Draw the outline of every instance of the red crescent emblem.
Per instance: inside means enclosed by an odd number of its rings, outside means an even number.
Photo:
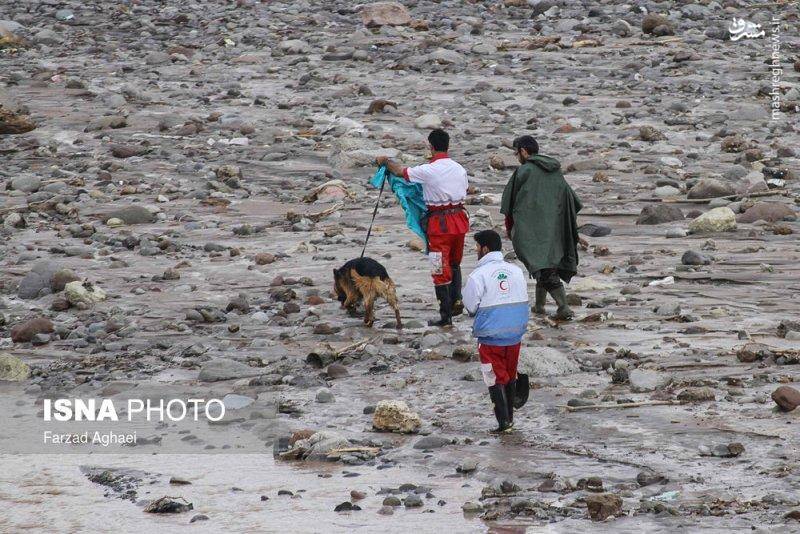
[[[506,291],[508,288],[508,284],[506,280],[503,280],[499,282],[499,286],[502,291]]]

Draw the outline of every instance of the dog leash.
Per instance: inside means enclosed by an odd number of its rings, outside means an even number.
[[[368,241],[370,237],[379,204],[383,189],[387,180],[386,174],[381,184],[381,185],[375,207],[373,211],[372,217],[365,240],[365,242],[360,257],[363,258],[364,256]]]

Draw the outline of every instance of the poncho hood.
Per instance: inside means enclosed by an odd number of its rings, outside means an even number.
[[[560,162],[555,159],[551,157],[537,154],[527,159],[542,169],[546,172],[555,172],[561,168]]]

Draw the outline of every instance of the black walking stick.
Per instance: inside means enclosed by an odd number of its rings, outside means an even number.
[[[373,211],[372,218],[365,240],[364,246],[360,257],[363,258],[364,256],[368,241],[370,237],[372,229],[379,205],[380,200],[387,178],[385,174],[381,185],[375,207]]]

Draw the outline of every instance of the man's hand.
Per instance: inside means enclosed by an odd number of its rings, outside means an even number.
[[[389,161],[389,157],[387,156],[378,156],[376,159],[376,163],[379,165],[386,165]]]

